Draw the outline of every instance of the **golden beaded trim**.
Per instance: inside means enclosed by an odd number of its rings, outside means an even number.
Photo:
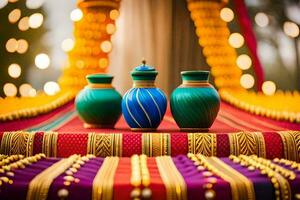
[[[66,159],[63,159],[55,163],[37,175],[34,179],[30,181],[27,194],[27,200],[46,200],[48,195],[48,192],[53,181],[53,180],[61,174],[68,168],[78,159],[79,155],[73,155]]]
[[[119,158],[117,157],[106,157],[102,165],[99,169],[93,181],[92,198],[93,199],[112,199],[113,195],[113,186],[115,173],[119,162]]]
[[[186,200],[187,198],[187,187],[183,177],[182,176],[176,167],[171,157],[169,156],[161,156],[155,158],[159,171],[161,177],[163,181],[166,188],[166,190],[167,200]]]
[[[142,199],[147,196],[147,199],[150,199],[152,194],[151,189],[150,191],[149,186],[151,182],[150,178],[150,174],[147,165],[147,156],[143,154],[139,156],[134,154],[131,158],[131,177],[130,182],[131,184],[134,188],[131,193],[131,198],[134,199]],[[141,190],[141,186],[142,184],[143,188]]]
[[[250,199],[254,200],[255,198],[255,192],[253,184],[250,180],[239,172],[223,162],[223,161],[216,157],[206,157],[200,154],[195,155],[195,156],[198,160],[199,164],[203,165],[205,168],[214,173],[229,183],[231,187],[232,197],[232,199],[236,200],[243,199]],[[191,155],[188,156],[191,157]]]
[[[256,169],[260,170],[261,174],[268,176],[270,179],[275,189],[275,193],[276,199],[291,199],[292,194],[291,193],[291,189],[289,183],[286,179],[287,178],[291,180],[295,179],[296,176],[294,172],[286,169],[280,166],[275,164],[270,161],[263,158],[260,158],[254,155],[252,156],[239,155],[238,157],[231,155],[229,158],[235,163],[239,163],[240,165],[248,167],[248,170],[253,171]]]

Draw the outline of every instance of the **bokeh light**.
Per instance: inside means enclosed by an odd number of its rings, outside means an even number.
[[[240,79],[240,82],[241,86],[245,88],[245,89],[249,89],[253,87],[255,83],[254,77],[252,75],[248,74],[243,74]]]
[[[110,52],[112,50],[112,46],[111,42],[106,40],[107,41],[103,41],[100,46],[101,50],[106,53]]]
[[[17,50],[18,46],[18,41],[14,38],[9,39],[6,43],[6,50],[11,53],[15,52]]]
[[[29,17],[26,16],[26,17],[21,18],[21,19],[18,24],[18,28],[22,31],[25,31],[29,29]]]
[[[43,15],[40,13],[36,13],[32,14],[29,18],[29,27],[34,29],[38,28],[42,25],[43,21]]]
[[[28,49],[28,42],[26,41],[27,40],[22,39],[18,40],[18,43],[17,52],[21,54],[25,53]]]
[[[231,22],[234,18],[234,13],[230,8],[226,7],[224,8],[222,8],[220,12],[220,16],[223,21],[227,22]]]
[[[46,0],[26,0],[26,7],[30,9],[37,9],[41,7],[45,1]]]
[[[4,8],[8,3],[8,0],[0,0],[0,9]]]
[[[99,61],[99,67],[104,69],[104,68],[108,67],[109,62],[107,58],[100,58]]]
[[[274,82],[270,81],[265,81],[262,86],[262,90],[265,95],[269,95],[270,96],[274,94],[275,94],[276,90],[276,84]]]
[[[49,67],[50,63],[50,59],[48,55],[43,53],[39,54],[35,57],[35,64],[37,67],[37,68],[41,69],[45,69]]]
[[[236,61],[238,67],[243,70],[246,70],[250,68],[252,64],[252,60],[251,59],[248,55],[244,54],[243,54],[239,56],[238,57]]]
[[[21,74],[21,69],[20,65],[19,65],[15,63],[14,63],[10,65],[9,64],[8,71],[9,76],[11,76],[13,78],[18,78]]]
[[[19,9],[15,9],[11,11],[8,16],[8,19],[10,23],[15,23],[20,19],[21,15],[21,10]]]
[[[60,87],[59,87],[58,83],[57,83],[53,81],[48,81],[50,82],[45,83],[44,88],[44,92],[48,95],[54,95],[58,92],[60,91]]]
[[[109,34],[113,34],[114,33],[116,29],[115,25],[110,23],[111,24],[107,24],[106,27],[106,32]]]
[[[109,15],[112,20],[116,20],[117,19],[119,15],[119,11],[115,9],[114,9],[112,10],[111,10]]]
[[[287,35],[294,38],[299,36],[299,28],[297,24],[293,22],[285,22],[283,26],[283,29],[286,35]]]
[[[228,40],[230,45],[235,48],[241,48],[239,47],[243,46],[244,42],[244,40],[243,36],[239,33],[232,33],[229,37],[229,39]]]
[[[66,52],[68,52],[72,50],[74,46],[74,40],[70,38],[68,38],[64,40],[63,41],[61,45],[62,50]]]
[[[255,21],[257,25],[261,27],[265,27],[268,26],[269,22],[269,18],[268,17],[265,13],[261,12],[260,12],[256,14],[255,17]]]
[[[10,83],[6,83],[3,87],[3,91],[6,96],[11,97],[16,96],[17,92],[17,88],[14,84]]]
[[[32,97],[36,96],[37,92],[36,89],[32,88],[29,90],[29,96]]]
[[[72,11],[70,14],[70,18],[71,20],[77,22],[75,21],[80,21],[81,20],[83,16],[83,12],[79,9],[78,8],[73,10]]]
[[[26,83],[22,84],[19,88],[19,92],[22,97],[26,97],[30,96],[30,91],[32,88],[32,86],[30,84]]]

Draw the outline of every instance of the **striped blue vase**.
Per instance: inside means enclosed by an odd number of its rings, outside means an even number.
[[[158,127],[162,120],[164,116],[166,110],[167,104],[167,100],[165,94],[160,89],[155,87],[154,82],[156,77],[158,73],[153,67],[148,66],[143,63],[143,65],[136,67],[131,73],[134,83],[132,88],[123,96],[122,103],[122,111],[125,119],[127,123],[133,131],[149,131],[154,130]]]

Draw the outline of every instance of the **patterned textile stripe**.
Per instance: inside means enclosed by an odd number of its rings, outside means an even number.
[[[216,156],[217,152],[217,145],[216,134],[210,133],[189,133],[188,136],[188,152],[191,153],[198,154],[198,153],[202,154],[206,156]]]
[[[231,120],[226,118],[219,114],[216,119],[217,120],[224,124],[225,124],[235,130],[242,130],[246,131],[247,129],[244,127],[237,124]]]
[[[264,138],[261,132],[240,132],[238,133],[229,134],[230,152],[230,154],[237,155],[243,154],[244,155],[250,155],[254,154],[265,158],[266,156],[266,151]]]
[[[113,197],[113,193],[114,179],[117,167],[118,167],[119,159],[118,157],[106,157],[101,167],[98,171],[95,177],[93,182],[92,197],[93,200],[102,200],[100,199],[107,200],[111,200]]]
[[[49,189],[54,179],[64,172],[65,170],[71,166],[78,157],[78,155],[74,155],[70,157],[65,159],[61,159],[61,160],[55,163],[34,177],[34,179],[30,181],[28,189],[27,198],[25,199],[30,200],[46,200],[47,198]]]
[[[222,118],[226,120],[231,122],[231,123],[235,124],[235,126],[243,127],[244,128],[240,130],[261,130],[260,127],[253,126],[253,125],[246,122],[247,121],[240,120],[240,119],[221,110],[218,115]]]
[[[228,165],[218,158],[216,157],[206,157],[202,155],[198,155],[201,159],[207,163],[212,170],[212,171],[225,180],[230,183],[232,195],[232,199],[235,200],[245,200],[243,199],[254,200],[255,198],[255,192],[254,187],[251,181],[246,177]]]
[[[160,175],[159,171],[155,158],[148,158],[147,161],[147,165],[150,175],[150,188],[152,192],[152,199],[158,199],[162,200],[166,199],[166,189],[163,181],[161,176]]]
[[[263,135],[265,143],[266,151],[266,158],[270,159],[279,158],[284,158],[284,153],[283,148],[284,150],[283,142],[281,137],[278,133],[274,132],[264,132]]]
[[[167,156],[161,156],[155,158],[159,171],[161,177],[164,183],[166,190],[166,199],[169,200],[186,200],[187,198],[187,187],[183,177],[182,176],[176,167],[171,157]]]
[[[102,133],[104,134],[89,133],[88,136],[87,154],[93,154],[97,156],[103,157],[110,156],[122,156],[122,134],[108,134]]]
[[[43,140],[44,132],[36,132],[34,137],[33,148],[33,155],[37,154],[42,152]]]
[[[87,154],[87,148],[88,134],[82,133],[83,134],[73,133],[66,133],[64,134],[60,134],[58,135],[57,144],[57,157],[67,157],[73,154],[78,154],[83,155]]]
[[[229,134],[218,134],[216,135],[217,139],[217,156],[220,157],[225,157],[230,155],[230,147],[229,138]]]
[[[171,135],[170,133],[171,139],[171,154],[172,156],[176,155],[185,154],[188,152],[188,138],[186,133],[172,133]]]
[[[171,154],[170,150],[171,152],[170,134],[166,133],[143,133],[142,138],[142,153],[150,157],[155,156],[169,155]]]
[[[280,135],[283,142],[284,152],[284,157],[290,160],[292,160],[298,162],[300,161],[300,132],[298,131],[279,131],[278,134]]]
[[[21,154],[27,156],[32,156],[33,154],[33,148],[35,132],[28,132],[18,131],[16,132],[5,132],[3,135],[1,142],[1,148],[0,150],[1,154],[11,155],[16,154]]]
[[[73,104],[68,106],[67,107],[59,112],[55,113],[51,116],[50,116],[44,120],[39,123],[37,123],[28,127],[26,127],[26,130],[30,130],[37,129],[39,127],[47,126],[47,125],[52,123],[58,119],[61,118],[68,113],[74,110],[74,106]]]
[[[42,153],[43,153],[48,157],[56,157],[57,155],[57,143],[58,133],[56,132],[47,132],[43,134],[42,149]]]
[[[254,115],[250,113],[243,111],[237,108],[226,103],[222,102],[221,105],[221,110],[227,113],[235,116],[239,116],[240,119],[244,121],[248,121],[246,120],[249,119],[251,120],[247,122],[249,123],[251,122],[259,124],[267,128],[268,128],[269,131],[274,130],[287,130],[286,127],[287,124],[293,125],[292,124],[294,123],[282,122],[278,123],[278,121],[272,120],[268,118]],[[285,124],[286,124],[286,125],[282,125]]]
[[[114,182],[114,195],[113,193],[114,199],[131,200],[130,194],[133,189],[133,186],[132,186],[130,181],[131,177],[131,161],[130,157],[124,157],[119,160],[119,163],[115,173]]]
[[[236,113],[231,113],[225,109],[222,109],[219,113],[219,114],[228,119],[229,119],[237,124],[241,125],[242,126],[247,127],[247,130],[251,129],[254,130],[259,130],[263,131],[268,130],[268,131],[277,130],[284,130],[284,128],[274,125],[276,124],[271,124],[262,120],[259,120],[252,116],[249,122],[246,118],[241,117],[240,115],[236,115]]]
[[[77,113],[74,108],[73,109],[64,114],[65,115],[60,116],[54,120],[39,126],[35,126],[28,129],[26,130],[29,131],[48,131],[57,129],[61,127],[76,117],[77,117]]]
[[[127,134],[123,134],[123,138],[122,142],[123,142],[122,148],[122,153],[124,157],[128,157],[134,154],[141,154],[142,152],[142,133],[129,134],[125,133]]]

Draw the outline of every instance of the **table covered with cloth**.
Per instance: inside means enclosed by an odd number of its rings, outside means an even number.
[[[113,156],[127,157],[136,154],[145,154],[149,156],[155,156],[168,155],[175,156],[180,154],[193,153],[200,153],[207,156],[214,156],[221,157],[240,154],[249,155],[255,154],[270,159],[277,158],[284,158],[300,162],[300,124],[283,121],[278,121],[248,113],[238,109],[226,103],[222,102],[220,111],[214,123],[207,133],[181,132],[174,120],[169,109],[157,131],[152,133],[144,132],[131,132],[123,117],[120,118],[114,129],[85,129],[82,122],[76,112],[73,101],[72,101],[49,113],[32,118],[3,122],[0,123],[0,136],[1,142],[0,153],[9,155],[18,154],[29,156],[39,153],[44,153],[48,156],[57,157],[67,157],[73,154],[93,154],[100,157]]]
[[[144,155],[134,155],[130,157],[109,157],[103,158],[92,155],[79,156],[73,155],[67,158],[46,158],[45,155],[38,154],[30,157],[24,157],[17,155],[8,157],[3,155],[0,156],[0,190],[0,199],[25,199],[30,200],[63,199],[103,199],[107,200],[114,199],[172,199],[176,200],[199,199],[232,199],[236,200],[255,199],[300,199],[300,164],[295,162],[282,159],[267,160],[256,156],[248,156],[242,155],[219,158],[215,157],[206,157],[200,154],[191,154],[172,157],[168,156],[148,157]]]

